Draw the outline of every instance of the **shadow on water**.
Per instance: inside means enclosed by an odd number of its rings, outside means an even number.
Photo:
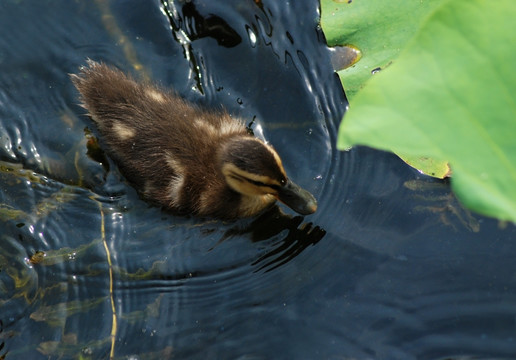
[[[186,2],[181,5],[181,11],[176,11],[174,3],[170,3],[166,1],[161,1],[165,13],[169,19],[171,25],[174,32],[184,31],[184,35],[188,37],[189,41],[194,41],[201,38],[208,37],[215,39],[218,45],[226,47],[234,47],[241,43],[242,39],[238,33],[221,17],[214,15],[203,16],[199,12],[193,2]],[[182,16],[176,20],[174,14],[182,13]],[[181,43],[179,36],[175,39]]]
[[[242,39],[238,33],[221,17],[214,15],[203,16],[198,12],[193,2],[178,3],[161,0],[161,5],[164,13],[167,17],[172,30],[172,34],[175,40],[179,44],[183,47],[184,55],[190,64],[191,75],[195,78],[198,91],[203,94],[204,90],[198,60],[192,45],[192,41],[207,37],[215,39],[220,46],[229,47],[234,47],[241,43]]]
[[[285,237],[281,237],[270,244],[269,249],[250,265],[259,267],[254,271],[271,271],[293,259],[309,246],[317,244],[325,235],[325,230],[310,223],[303,223],[304,218],[301,216],[293,216],[285,214],[281,211],[279,207],[274,206],[251,222],[250,224],[243,227],[236,227],[231,229],[226,232],[220,242],[230,239],[235,236],[249,235],[253,242],[267,241],[280,234],[286,233]]]

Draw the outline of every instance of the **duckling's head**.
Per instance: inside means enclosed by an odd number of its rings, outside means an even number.
[[[261,200],[273,202],[275,198],[300,214],[305,215],[314,213],[317,208],[317,202],[312,194],[298,186],[288,178],[282,164],[280,157],[274,149],[260,140],[251,136],[242,136],[233,138],[224,144],[220,157],[222,173],[229,187],[242,195],[244,199],[254,200],[257,205]]]

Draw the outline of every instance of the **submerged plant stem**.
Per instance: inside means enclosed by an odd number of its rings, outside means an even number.
[[[106,252],[106,256],[109,268],[109,292],[111,305],[112,317],[112,325],[110,337],[111,338],[111,342],[110,359],[114,359],[115,351],[115,343],[117,331],[117,322],[116,309],[114,300],[113,289],[113,269],[111,259],[111,255],[106,241],[105,230],[105,218],[101,203],[99,203],[99,207],[101,215],[101,234],[102,242],[104,246]]]

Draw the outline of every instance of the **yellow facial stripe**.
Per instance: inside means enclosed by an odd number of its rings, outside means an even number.
[[[246,172],[230,163],[223,164],[222,172],[225,177],[228,184],[232,189],[242,194],[249,195],[277,194],[277,190],[273,188],[277,186],[281,186],[279,182],[266,176],[258,175]]]
[[[253,182],[262,184],[266,186],[281,186],[280,182],[267,176],[263,175],[259,175],[247,172],[239,168],[231,163],[227,163],[223,165],[222,173],[227,177],[229,176],[232,177],[240,178],[249,182]]]
[[[265,147],[271,154],[275,160],[276,163],[282,174],[286,179],[287,177],[286,173],[282,164],[282,161],[280,157],[273,147],[268,144],[264,143],[262,140],[255,138],[251,138],[252,140],[257,142],[265,146]]]
[[[267,149],[270,151],[274,158],[280,170],[285,178],[287,178],[287,176],[283,166],[282,163],[281,159],[277,153],[270,145],[266,144],[265,144]]]

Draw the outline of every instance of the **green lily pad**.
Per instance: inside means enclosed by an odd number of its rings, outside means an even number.
[[[451,170],[449,165],[447,161],[436,160],[432,158],[417,156],[413,156],[407,155],[409,156],[400,156],[406,163],[424,173],[433,177],[443,179],[451,175]]]
[[[343,70],[339,66],[337,69],[340,77],[352,106],[354,96],[363,86],[366,81],[379,71],[389,66],[417,31],[425,18],[441,4],[443,0],[321,0],[321,25],[326,37],[329,46],[350,46],[357,49],[361,52],[361,59],[356,64]]]
[[[469,208],[480,213],[516,222],[516,73],[513,68],[516,61],[516,33],[514,23],[516,16],[516,4],[511,0],[452,0],[444,3],[429,17],[413,40],[390,67],[375,76],[354,100],[340,127],[338,145],[342,149],[357,144],[393,151],[402,156],[428,157],[449,162],[453,171],[452,186],[457,196]]]

